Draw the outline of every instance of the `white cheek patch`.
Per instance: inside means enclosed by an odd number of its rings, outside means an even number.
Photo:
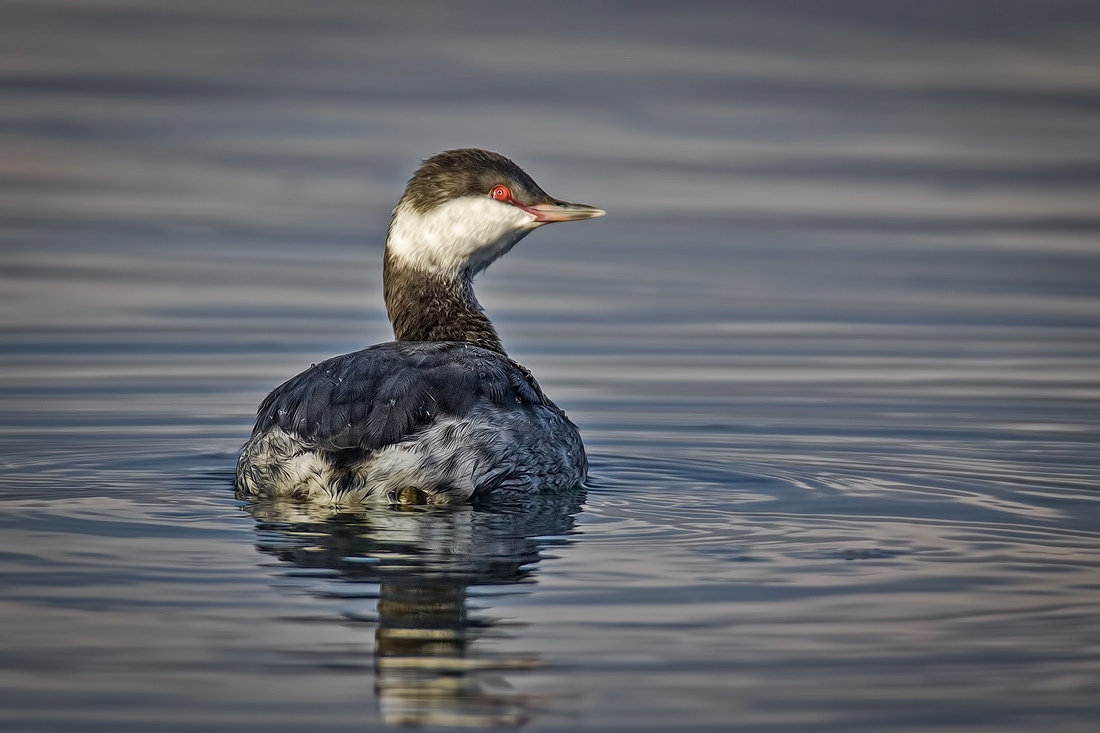
[[[512,205],[495,201],[486,196],[456,198],[443,204],[424,215],[403,204],[395,210],[387,242],[387,250],[394,256],[419,269],[452,273],[468,268],[474,275],[506,252],[524,236],[539,225],[535,216]]]

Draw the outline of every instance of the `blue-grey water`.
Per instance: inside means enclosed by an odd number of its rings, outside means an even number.
[[[0,726],[3,731],[383,731],[406,725],[544,730],[849,731],[1097,731],[1100,707],[1100,12],[1089,2],[423,3],[41,0],[0,2]],[[554,195],[607,208],[605,219],[540,229],[478,280],[478,293],[510,351],[582,428],[593,466],[587,491],[514,506],[343,515],[235,500],[231,471],[257,405],[269,389],[313,362],[390,337],[381,301],[380,260],[389,212],[419,159],[453,146],[483,146],[509,154]]]

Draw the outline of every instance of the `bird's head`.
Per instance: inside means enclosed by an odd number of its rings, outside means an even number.
[[[505,253],[526,234],[547,223],[579,220],[601,216],[606,212],[591,206],[560,201],[550,196],[525,172],[509,159],[496,153],[478,149],[459,149],[440,153],[426,160],[411,178],[393,216],[387,241],[387,256],[404,266],[448,276],[475,275]]]

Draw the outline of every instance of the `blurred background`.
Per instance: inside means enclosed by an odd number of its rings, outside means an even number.
[[[475,2],[0,0],[0,614],[10,640],[0,652],[0,722],[17,730],[298,729],[333,730],[404,724],[708,730],[1089,730],[1100,711],[1100,592],[1100,10],[1094,2],[1061,1]],[[606,208],[605,219],[539,230],[478,280],[478,294],[510,351],[582,428],[594,468],[586,501],[489,521],[480,515],[339,519],[241,505],[232,498],[232,465],[265,393],[312,362],[391,337],[381,298],[381,255],[390,212],[419,161],[445,148],[492,148],[516,160],[553,196]],[[459,638],[446,651],[396,642],[412,633]],[[417,597],[446,610],[419,633]]]

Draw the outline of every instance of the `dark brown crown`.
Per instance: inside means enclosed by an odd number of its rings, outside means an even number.
[[[426,213],[444,202],[465,196],[487,195],[494,186],[502,184],[508,186],[515,200],[526,205],[551,203],[555,200],[545,193],[530,176],[511,160],[495,152],[472,148],[445,151],[426,160],[409,181],[401,201],[420,213]]]

